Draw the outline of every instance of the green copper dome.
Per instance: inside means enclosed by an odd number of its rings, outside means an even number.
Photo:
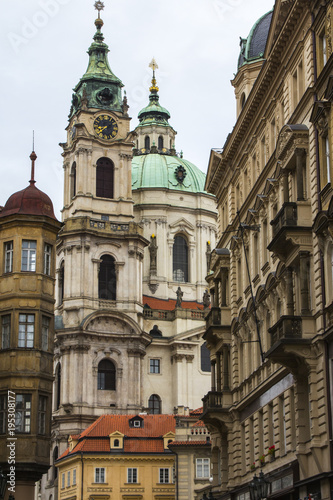
[[[205,178],[205,174],[201,171],[192,163],[176,156],[171,156],[152,153],[134,157],[132,161],[132,190],[147,188],[162,188],[194,193],[204,192]]]
[[[121,93],[121,89],[123,85],[120,79],[111,70],[108,59],[108,54],[109,50],[108,46],[104,41],[104,37],[101,31],[104,22],[98,17],[95,22],[97,30],[93,38],[93,41],[88,50],[89,58],[88,66],[86,71],[74,89],[69,117],[69,120],[79,109],[96,108],[121,112],[124,110]]]

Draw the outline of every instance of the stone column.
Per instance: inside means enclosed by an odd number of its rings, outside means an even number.
[[[225,390],[229,390],[229,351],[228,346],[223,346],[223,389]]]
[[[309,252],[300,252],[300,281],[301,303],[301,314],[305,314],[309,313],[309,271],[308,266],[309,256]]]
[[[221,271],[221,305],[222,307],[226,307],[227,305],[227,283],[228,269],[226,268],[222,268]]]
[[[286,288],[287,308],[287,315],[294,315],[294,309],[293,288],[293,282],[292,275],[293,271],[291,267],[287,267],[285,273],[286,271],[286,280],[285,278],[286,284]]]
[[[216,389],[217,391],[221,391],[222,387],[221,380],[221,354],[219,351],[216,355],[217,361],[217,374],[216,372],[217,378]]]
[[[212,360],[211,363],[211,391],[216,391],[216,360]]]
[[[219,307],[219,279],[214,279],[214,307]]]
[[[284,168],[283,173],[283,203],[285,203],[289,202],[289,188],[288,181],[289,173]]]
[[[303,178],[303,169],[305,161],[305,150],[303,149],[299,149],[297,148],[295,152],[296,152],[296,171],[297,193],[297,200],[299,201],[304,200]]]

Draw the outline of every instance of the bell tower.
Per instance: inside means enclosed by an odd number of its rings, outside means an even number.
[[[74,89],[67,130],[67,142],[62,144],[64,164],[64,207],[62,213],[63,226],[60,232],[57,247],[57,271],[55,324],[56,330],[54,376],[53,421],[53,460],[67,448],[67,435],[79,433],[100,415],[106,413],[135,413],[143,409],[142,383],[143,361],[150,338],[143,330],[142,284],[143,278],[143,254],[148,242],[144,237],[142,227],[134,221],[131,181],[131,166],[133,143],[126,96],[122,98],[122,82],[111,70],[107,55],[109,51],[102,33],[103,22],[99,14],[105,5],[97,0],[98,17],[95,22],[96,32],[88,51],[89,61],[87,70]],[[49,476],[50,488],[56,485]]]
[[[108,47],[104,42],[102,31],[103,22],[99,13],[104,7],[102,2],[95,2],[99,17],[95,20],[96,31],[88,51],[89,57],[88,68],[74,89],[67,129],[67,143],[61,144],[63,150],[65,177],[63,218],[64,222],[70,218],[91,217],[106,219],[112,213],[113,220],[122,223],[131,221],[133,216],[133,202],[131,196],[131,163],[133,143],[133,136],[130,132],[130,120],[126,95],[122,98],[122,81],[115,76],[110,67],[107,55],[109,51]]]

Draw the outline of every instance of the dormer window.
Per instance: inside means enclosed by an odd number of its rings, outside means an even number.
[[[136,416],[129,420],[129,426],[133,428],[133,427],[138,428],[143,428],[144,426],[144,420],[140,416]]]

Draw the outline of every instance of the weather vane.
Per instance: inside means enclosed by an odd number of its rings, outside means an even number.
[[[104,9],[104,3],[100,0],[96,0],[94,6],[97,11],[98,9],[98,17],[100,17],[100,11]]]

